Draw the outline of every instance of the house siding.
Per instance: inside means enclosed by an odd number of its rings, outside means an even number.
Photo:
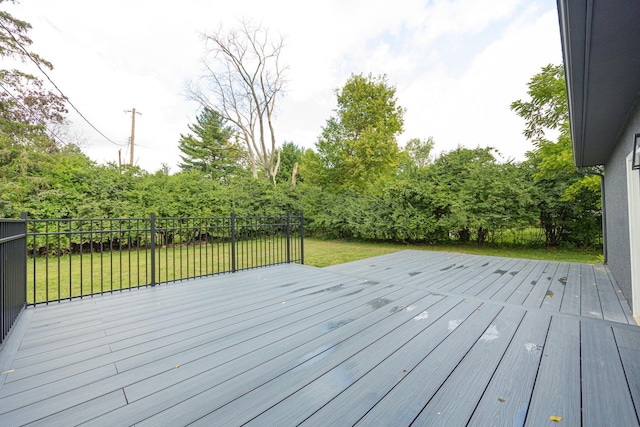
[[[634,134],[640,132],[640,107],[637,106],[632,117],[618,141],[614,150],[605,165],[606,209],[606,219],[608,259],[608,263],[611,271],[628,301],[632,301],[630,245],[629,213],[627,185],[627,157],[632,150]]]

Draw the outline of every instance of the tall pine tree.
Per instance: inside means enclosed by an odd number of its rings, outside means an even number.
[[[243,172],[243,163],[245,163],[245,154],[240,145],[233,141],[233,132],[231,128],[226,126],[221,116],[215,111],[205,107],[197,117],[196,123],[188,126],[192,133],[185,135],[180,134],[179,147],[183,154],[181,156],[182,161],[178,166],[183,170],[199,170],[216,180],[225,181]]]

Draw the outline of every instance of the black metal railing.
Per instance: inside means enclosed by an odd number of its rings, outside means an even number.
[[[26,220],[0,219],[0,344],[4,341],[12,326],[25,305],[26,299]]]
[[[153,213],[147,218],[104,219],[28,219],[27,250],[29,258],[27,269],[27,303],[31,305],[63,300],[157,284],[286,263],[304,263],[304,216],[252,217],[235,217],[173,218],[157,218]]]

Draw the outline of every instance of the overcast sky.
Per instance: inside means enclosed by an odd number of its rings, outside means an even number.
[[[54,63],[50,77],[97,128],[115,142],[126,145],[130,133],[131,116],[124,111],[136,108],[142,115],[136,117],[136,164],[152,172],[166,162],[175,173],[179,160],[178,139],[197,115],[198,105],[184,97],[185,81],[200,77],[204,46],[199,34],[236,23],[239,18],[251,18],[286,38],[283,60],[290,67],[288,92],[280,102],[275,134],[279,143],[290,141],[304,147],[313,148],[321,129],[336,107],[335,89],[342,87],[352,73],[386,74],[390,83],[396,85],[399,104],[406,108],[404,133],[398,138],[401,146],[411,138],[434,137],[436,153],[458,147],[493,146],[506,158],[522,159],[531,146],[522,135],[523,121],[509,109],[510,102],[526,96],[526,82],[546,64],[562,62],[556,0],[330,0],[310,2],[279,0],[236,0],[232,2],[215,2],[211,0],[185,0],[178,2],[143,0],[111,0],[105,3],[83,0],[23,0],[18,5],[2,4],[13,16],[31,23],[32,50]],[[73,113],[69,114],[73,132],[81,137],[83,151],[98,162],[117,161],[119,147],[108,142]]]

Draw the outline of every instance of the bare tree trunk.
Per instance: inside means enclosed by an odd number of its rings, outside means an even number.
[[[290,190],[294,190],[296,186],[297,181],[298,169],[298,162],[295,162],[294,165],[291,178],[291,183]]]
[[[276,147],[276,140],[273,119],[278,94],[285,93],[285,72],[287,68],[282,66],[279,59],[284,40],[280,37],[274,41],[270,41],[268,30],[243,19],[237,28],[225,31],[222,28],[211,34],[203,34],[208,54],[203,60],[208,71],[208,75],[202,77],[200,84],[187,84],[187,95],[191,98],[221,114],[224,119],[232,124],[247,147],[253,176],[258,178],[258,169],[262,170],[266,178],[275,184],[280,165],[280,154]]]

